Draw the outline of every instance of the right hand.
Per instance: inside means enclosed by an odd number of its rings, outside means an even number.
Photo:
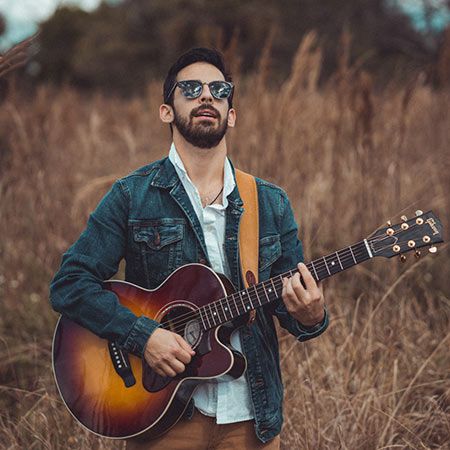
[[[185,370],[185,365],[189,363],[192,357],[195,353],[190,346],[180,335],[158,327],[152,334],[148,340],[145,349],[144,356],[146,361],[153,370],[159,375],[173,377]]]

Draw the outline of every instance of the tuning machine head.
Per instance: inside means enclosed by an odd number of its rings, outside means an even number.
[[[416,210],[415,213],[416,216],[421,216],[423,213],[423,211],[421,210]]]
[[[430,253],[434,254],[437,253],[437,247],[435,246],[433,246],[428,249]]]
[[[399,257],[401,262],[404,263],[406,260],[407,259],[405,255],[403,254],[402,253]]]

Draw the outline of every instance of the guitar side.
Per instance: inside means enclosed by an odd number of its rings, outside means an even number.
[[[204,379],[210,379],[226,374],[236,377],[241,375],[245,369],[245,358],[231,348],[229,341],[232,329],[226,326],[220,326],[210,331],[202,337],[203,348],[208,347],[208,351],[197,352],[185,371],[186,375],[168,379],[163,388],[156,392],[149,392],[143,385],[143,365],[141,359],[130,354],[129,361],[136,383],[128,388],[117,373],[112,363],[107,340],[100,338],[69,319],[62,317],[58,321],[53,340],[53,368],[58,389],[69,411],[87,429],[101,436],[124,439],[141,435],[152,439],[165,432],[177,422],[183,413],[198,384]],[[115,292],[121,304],[127,307],[136,315],[157,319],[172,304],[186,303],[199,307],[223,297],[229,289],[211,269],[199,264],[190,264],[180,268],[172,274],[156,290],[147,290],[126,282],[118,281],[105,281],[105,288]]]

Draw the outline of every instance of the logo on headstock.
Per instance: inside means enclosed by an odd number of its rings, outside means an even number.
[[[436,225],[436,223],[434,219],[432,218],[428,218],[426,221],[429,225],[433,231],[433,235],[439,234],[439,231]]]

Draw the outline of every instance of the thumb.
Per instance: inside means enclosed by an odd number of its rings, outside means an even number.
[[[179,336],[181,335],[176,334],[176,338],[178,343],[179,343],[182,348],[191,354],[195,354],[195,352],[191,347],[186,341],[183,337]]]

